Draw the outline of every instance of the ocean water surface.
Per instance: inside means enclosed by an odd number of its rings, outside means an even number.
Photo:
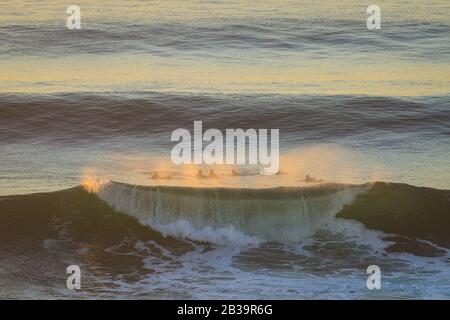
[[[381,2],[382,28],[373,32],[366,29],[366,6],[356,1],[333,3],[326,1],[107,1],[78,1],[82,14],[82,30],[68,30],[65,26],[65,1],[3,1],[0,5],[0,298],[130,298],[335,299],[446,299],[450,298],[450,204],[450,41],[450,4],[444,1]],[[257,168],[249,166],[214,166],[219,179],[194,179],[199,166],[175,166],[170,162],[171,132],[179,127],[193,131],[193,123],[199,119],[206,128],[275,128],[280,130],[281,175],[260,177]],[[66,266],[76,264],[82,268],[82,291],[66,289]],[[377,264],[382,270],[382,290],[366,289],[366,267]],[[305,174],[320,179],[322,183],[305,183]],[[156,171],[169,179],[152,179]]]

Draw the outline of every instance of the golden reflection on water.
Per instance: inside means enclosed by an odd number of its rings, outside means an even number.
[[[412,59],[402,60],[369,52],[358,54],[357,59],[351,54],[346,56],[309,57],[296,52],[285,55],[280,51],[280,57],[255,58],[255,52],[251,50],[239,50],[236,58],[229,60],[219,58],[205,59],[187,55],[172,57],[153,56],[150,52],[144,55],[132,54],[79,54],[71,56],[69,47],[64,56],[46,57],[9,57],[0,61],[0,92],[35,92],[39,93],[101,91],[148,91],[234,93],[246,92],[261,93],[312,94],[358,94],[403,96],[449,94],[449,63]],[[299,33],[304,27],[325,26],[332,21],[343,19],[355,22],[355,28],[365,26],[367,4],[354,0],[334,1],[303,1],[285,0],[276,2],[267,0],[203,1],[198,0],[184,1],[143,1],[139,0],[121,1],[96,1],[80,0],[76,2],[81,8],[83,29],[96,30],[96,24],[107,23],[118,26],[122,25],[161,22],[177,25],[190,24],[209,26],[231,21],[235,24],[257,22],[284,21],[295,19],[299,21]],[[0,2],[0,25],[60,25],[65,28],[67,2],[62,0],[50,1],[29,1],[8,0]],[[450,3],[442,0],[398,2],[380,0],[376,3],[382,8],[382,21],[388,33],[391,26],[400,21],[403,25],[413,21],[417,23],[448,23],[450,18]],[[400,28],[394,32],[403,32]],[[31,48],[29,54],[33,55]]]
[[[256,93],[315,94],[360,94],[394,96],[435,95],[449,93],[450,83],[450,65],[442,63],[414,63],[394,61],[381,64],[356,64],[350,65],[345,61],[322,60],[318,61],[285,61],[272,65],[255,65],[232,63],[223,64],[214,62],[187,61],[149,56],[102,56],[84,56],[48,59],[12,59],[0,62],[0,92],[36,92],[40,93],[63,92],[82,92],[134,90],[139,91],[231,93],[251,92]]]

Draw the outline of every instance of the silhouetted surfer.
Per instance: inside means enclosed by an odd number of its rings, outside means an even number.
[[[170,179],[170,175],[168,173],[166,176],[162,176],[157,172],[156,172],[152,175],[151,179],[156,179],[154,180],[161,179]]]
[[[320,183],[324,181],[321,179],[316,179],[308,175],[307,176],[306,174],[305,179],[304,181],[308,183]]]
[[[158,173],[159,172],[156,172],[152,175],[151,179],[156,179],[154,180],[159,179],[161,178]]]
[[[200,178],[205,178],[205,176],[204,176],[202,171],[200,168],[197,173],[196,177],[202,179]]]
[[[208,178],[218,178],[218,176],[211,168],[210,174],[209,172]]]

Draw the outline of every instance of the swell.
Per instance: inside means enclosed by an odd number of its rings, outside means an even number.
[[[430,59],[447,61],[449,54],[449,49],[446,40],[449,33],[449,25],[442,23],[391,23],[390,28],[399,32],[388,32],[368,35],[364,25],[354,21],[330,20],[308,21],[284,18],[272,20],[253,20],[240,23],[235,22],[206,24],[198,23],[146,23],[140,24],[123,22],[119,23],[103,23],[91,24],[74,33],[58,24],[14,24],[0,26],[0,34],[5,45],[0,46],[0,55],[8,57],[29,56],[31,51],[33,56],[57,57],[80,54],[115,54],[119,53],[150,54],[158,56],[197,55],[200,51],[202,57],[210,57],[230,59],[235,58],[237,52],[252,50],[257,52],[263,50],[272,56],[285,56],[293,52],[322,57],[332,54],[348,55],[357,53],[378,52],[403,52],[402,58]],[[406,27],[409,32],[402,32]],[[431,40],[434,45],[429,47]]]
[[[311,143],[328,139],[364,136],[372,137],[376,136],[383,137],[394,134],[418,135],[418,138],[431,135],[439,139],[446,139],[450,134],[448,124],[450,120],[448,109],[449,96],[406,99],[386,97],[350,96],[260,95],[225,95],[221,96],[177,94],[139,93],[107,94],[85,94],[22,95],[6,94],[0,96],[0,118],[2,125],[0,132],[0,140],[7,142],[15,142],[41,140],[74,144],[80,141],[89,142],[114,138],[136,137],[160,139],[166,145],[170,139],[170,132],[177,128],[191,128],[194,120],[204,120],[204,128],[215,128],[222,130],[229,128],[279,128],[286,143],[295,142],[304,142]]]
[[[138,223],[135,219],[116,212],[95,195],[87,192],[81,186],[69,189],[55,192],[0,197],[0,274],[4,275],[0,294],[4,299],[18,296],[36,298],[31,288],[46,288],[38,292],[40,298],[64,296],[59,287],[61,283],[65,288],[66,278],[65,270],[68,265],[77,264],[83,269],[86,281],[93,286],[107,275],[119,274],[128,281],[134,282],[154,271],[152,267],[145,267],[135,243],[158,243],[160,247],[175,254],[192,250],[190,245],[170,237],[165,238],[153,230]],[[163,256],[158,247],[149,245],[145,253],[159,259]]]

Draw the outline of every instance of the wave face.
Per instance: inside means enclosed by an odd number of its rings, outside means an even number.
[[[381,230],[392,233],[429,240],[446,247],[450,248],[450,190],[440,190],[429,188],[422,188],[403,184],[375,183],[367,193],[358,196],[355,202],[348,206],[338,213],[337,217],[357,220],[361,222],[369,228]]]
[[[248,189],[233,189],[219,188],[215,189],[168,187],[140,187],[110,182],[100,188],[98,196],[108,204],[118,211],[128,214],[165,235],[220,244],[250,244],[265,241],[270,241],[282,243],[297,242],[313,234],[336,214],[344,205],[352,202],[362,187],[339,185],[329,185],[304,188]]]

